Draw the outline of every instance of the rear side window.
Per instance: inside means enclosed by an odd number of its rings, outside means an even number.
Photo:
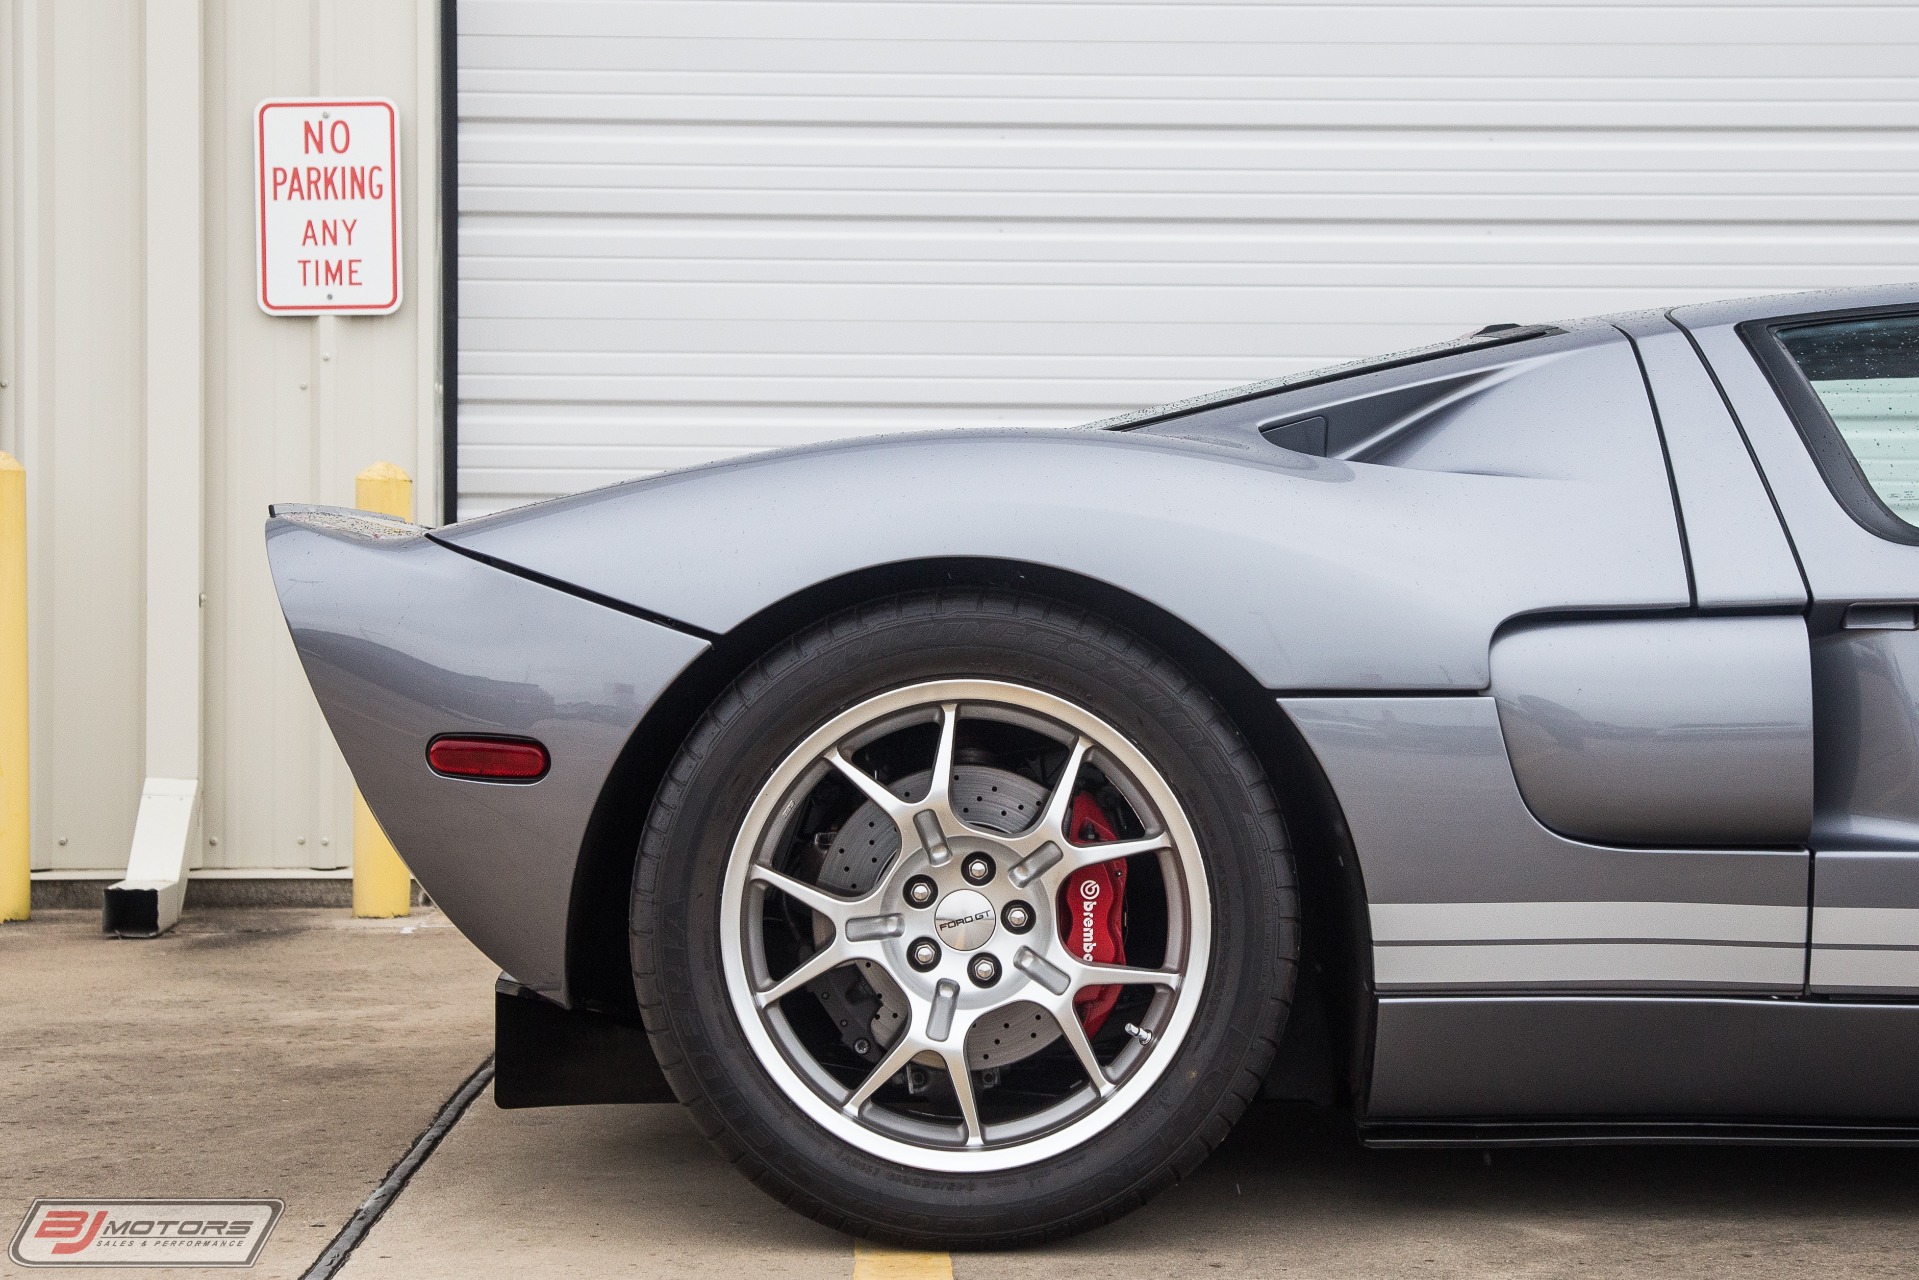
[[[1827,452],[1836,441],[1872,496],[1911,533],[1919,523],[1919,315],[1895,315],[1775,328],[1774,333],[1811,390],[1826,422],[1807,424],[1813,405],[1795,406],[1816,455],[1822,451],[1812,434],[1825,431]],[[1830,464],[1842,459],[1821,459],[1829,480],[1836,480]],[[1834,484],[1843,501],[1847,486]]]

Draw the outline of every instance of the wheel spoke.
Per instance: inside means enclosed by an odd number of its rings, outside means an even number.
[[[963,1040],[957,1047],[942,1049],[941,1055],[962,1114],[966,1133],[965,1144],[969,1147],[980,1147],[984,1144],[983,1130]]]
[[[768,988],[755,994],[756,1004],[763,1009],[777,1002],[794,991],[849,960],[836,938],[821,948]]]
[[[868,942],[901,936],[904,931],[904,917],[897,913],[855,917],[847,920],[843,932],[845,940],[852,943]]]
[[[1016,888],[1022,889],[1057,866],[1062,860],[1064,855],[1059,843],[1048,839],[1035,850],[1008,871],[1009,882]]]
[[[869,799],[898,824],[903,824],[909,808],[901,799],[845,756],[836,746],[828,751],[825,758]]]
[[[1076,872],[1101,863],[1143,854],[1154,853],[1170,848],[1170,842],[1163,834],[1145,837],[1092,844],[1069,844],[1064,847],[1063,857],[1046,869],[1052,879],[1063,880]]]
[[[951,859],[951,851],[945,840],[944,833],[934,809],[926,808],[914,815],[913,826],[932,865],[940,867]]]
[[[935,996],[928,1019],[926,1035],[929,1040],[944,1043],[951,1036],[957,1010],[959,991],[958,984],[950,980],[942,980],[937,984]]]
[[[845,1114],[856,1117],[867,1100],[896,1073],[904,1069],[914,1056],[924,1047],[908,1028],[902,1028],[901,1033],[881,1060],[861,1083],[849,1095],[841,1107]]]
[[[957,725],[959,714],[959,704],[949,702],[941,705],[941,726],[928,793],[923,803],[951,811],[951,793]]]
[[[833,923],[837,931],[844,920],[865,903],[866,899],[844,899],[763,864],[755,864],[751,870],[752,878],[780,891]]]
[[[1088,987],[1115,985],[1154,985],[1177,991],[1181,984],[1181,975],[1178,971],[1150,969],[1089,963],[1068,956],[1063,966],[1066,971],[1070,990],[1076,992]]]
[[[1071,979],[1068,973],[1029,947],[1022,946],[1015,952],[1014,966],[1056,996],[1067,994],[1071,987]]]
[[[1050,1011],[1065,1040],[1074,1052],[1094,1089],[1097,1096],[1103,1098],[1112,1092],[1115,1087],[1104,1071],[1096,1056],[1092,1045],[1070,997],[1050,1006]]]
[[[1033,829],[1033,834],[1042,834],[1047,838],[1067,845],[1066,825],[1077,779],[1092,744],[1088,738],[1081,736],[1075,740],[1058,781],[1048,798],[1040,819]]]

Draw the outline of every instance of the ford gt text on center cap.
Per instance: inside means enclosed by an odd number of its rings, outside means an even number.
[[[1486,331],[1449,343],[1197,398],[1077,430],[952,431],[850,440],[674,472],[434,530],[341,509],[276,507],[266,531],[279,598],[310,682],[371,809],[434,901],[504,971],[497,998],[501,1105],[680,1099],[724,1154],[782,1203],[855,1233],[932,1246],[1041,1241],[1115,1218],[1194,1169],[1261,1093],[1347,1108],[1376,1145],[1618,1140],[1919,1141],[1919,286],[1778,297]]]

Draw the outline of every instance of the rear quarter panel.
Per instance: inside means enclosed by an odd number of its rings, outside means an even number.
[[[418,536],[362,540],[277,518],[268,526],[268,553],[290,630],[315,694],[370,808],[423,887],[475,945],[527,987],[565,1001],[567,921],[577,859],[585,829],[613,763],[659,692],[707,647],[701,640],[502,571]],[[426,765],[427,743],[443,733],[512,734],[536,738],[551,752],[551,770],[535,784],[496,784],[441,777]]]
[[[1269,689],[1453,690],[1486,688],[1491,635],[1508,617],[1545,610],[1683,608],[1691,602],[1663,456],[1638,364],[1622,334],[1604,326],[1563,338],[1405,449],[1394,465],[1311,457],[1274,446],[1250,430],[1240,439],[1099,431],[967,431],[853,441],[668,474],[442,530],[435,537],[711,632],[723,634],[773,604],[822,581],[889,563],[963,557],[1037,563],[1115,586],[1194,625]]]

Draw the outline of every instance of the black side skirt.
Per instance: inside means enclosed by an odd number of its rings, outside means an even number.
[[[1364,1146],[1377,1149],[1606,1146],[1649,1145],[1919,1147],[1919,1126],[1864,1122],[1848,1124],[1819,1119],[1800,1122],[1760,1119],[1748,1121],[1630,1120],[1601,1119],[1592,1121],[1487,1119],[1483,1120],[1361,1122],[1358,1133]]]

